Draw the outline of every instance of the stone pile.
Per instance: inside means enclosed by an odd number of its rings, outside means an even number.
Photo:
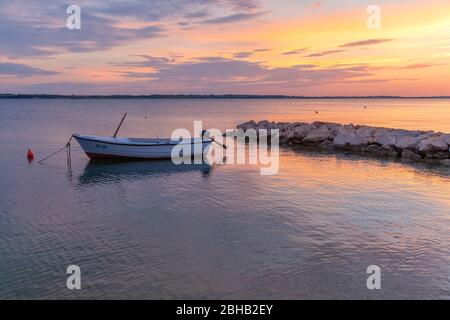
[[[293,123],[261,121],[257,123],[254,120],[238,125],[237,128],[242,130],[255,129],[258,134],[259,129],[278,129],[280,145],[309,146],[331,150],[341,150],[367,154],[384,157],[401,158],[412,160],[443,160],[440,162],[448,164],[450,161],[450,134],[431,131],[414,131],[399,129],[384,128],[350,124],[346,125],[334,123],[316,121],[312,123],[307,123],[297,122]]]

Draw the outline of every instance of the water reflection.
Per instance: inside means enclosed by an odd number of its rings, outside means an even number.
[[[141,180],[157,176],[167,175],[167,176],[181,173],[192,172],[197,172],[206,179],[209,177],[212,171],[212,167],[206,163],[198,164],[186,164],[176,165],[170,160],[151,160],[149,161],[89,161],[78,178],[79,185],[92,185],[117,182],[123,180],[131,181],[136,180]]]
[[[72,168],[74,180],[67,180],[65,159],[62,155],[43,165],[27,164],[23,151],[26,146],[34,147],[37,155],[49,154],[62,145],[72,132],[82,132],[109,135],[118,115],[132,109],[135,116],[124,124],[122,134],[133,136],[170,135],[173,128],[190,128],[194,120],[204,120],[204,128],[227,129],[247,120],[308,121],[318,120],[360,123],[393,127],[450,131],[449,100],[383,100],[363,101],[369,107],[363,110],[359,100],[308,101],[300,100],[132,100],[48,100],[35,99],[28,101],[1,101],[0,119],[2,154],[0,208],[0,298],[15,299],[171,299],[260,299],[393,298],[397,299],[434,298],[449,299],[450,285],[449,263],[450,259],[450,168],[342,154],[329,154],[316,151],[280,149],[280,170],[276,176],[261,176],[258,165],[231,165],[234,159],[213,167],[193,165],[175,166],[169,161],[88,163],[85,154],[74,144]],[[67,290],[64,276],[67,265],[76,263],[84,270],[83,290]],[[366,267],[373,263],[382,267],[382,290],[367,290],[366,285]],[[152,121],[137,120],[137,115],[152,114]]]
[[[336,161],[348,161],[351,167],[353,163],[362,161],[373,165],[385,167],[391,165],[399,165],[395,168],[399,168],[403,170],[409,169],[415,171],[419,174],[424,175],[434,175],[446,179],[450,178],[450,168],[448,165],[442,164],[435,160],[427,161],[417,161],[399,158],[392,159],[394,158],[377,157],[369,154],[332,150],[320,150],[312,147],[310,148],[302,146],[300,147],[283,147],[283,150],[288,153],[291,151],[301,157],[317,157],[321,158],[326,157],[330,157],[336,159]]]

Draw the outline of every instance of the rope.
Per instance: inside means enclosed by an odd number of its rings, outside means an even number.
[[[64,150],[66,150],[68,164],[71,162],[70,143],[72,139],[73,136],[72,135],[64,147],[61,148],[56,151],[48,156],[38,161],[38,163],[42,163],[52,157]]]
[[[221,146],[225,149],[227,149],[227,146],[220,143],[215,140],[214,137],[212,137],[210,138],[212,142],[214,142],[220,146]]]

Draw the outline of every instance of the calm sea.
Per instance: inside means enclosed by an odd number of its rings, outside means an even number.
[[[203,120],[204,128],[227,129],[247,120],[306,121],[319,120],[450,132],[450,100],[117,100],[0,100],[0,299],[63,298],[227,299],[394,298],[450,298],[450,169],[435,166],[378,160],[353,156],[287,149],[281,150],[279,175],[261,176],[256,165],[176,166],[164,161],[120,163],[91,163],[75,142],[72,149],[72,170],[68,170],[63,153],[43,164],[27,162],[25,155],[29,146],[39,159],[61,147],[72,133],[111,135],[124,112],[130,113],[120,134],[130,136],[169,136],[175,128],[193,129],[193,120]],[[66,267],[73,264],[80,266],[82,290],[66,289]],[[368,265],[381,267],[381,290],[367,290]]]

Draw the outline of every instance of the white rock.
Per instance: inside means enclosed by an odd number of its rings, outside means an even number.
[[[294,139],[298,139],[300,140],[305,138],[311,131],[315,129],[313,125],[311,124],[302,124],[304,125],[297,126],[294,128],[293,129],[293,137]]]
[[[355,147],[355,151],[362,146],[373,153],[385,156],[397,156],[401,155],[403,158],[418,159],[423,157],[431,159],[444,159],[449,156],[450,148],[450,134],[419,131],[411,131],[400,129],[379,128],[362,125],[343,125],[332,123],[318,121],[311,123],[306,123],[298,122],[294,123],[261,121],[257,123],[254,120],[238,125],[238,129],[248,130],[249,129],[280,129],[280,140],[283,143],[293,142],[319,146],[320,145],[329,148],[333,146],[346,146]],[[373,143],[381,145],[381,147],[374,146]]]
[[[376,129],[377,128],[366,126],[360,126],[359,128],[357,127],[356,131],[356,135],[359,136],[363,137],[367,137],[368,139],[373,136],[374,132]]]
[[[294,132],[291,130],[286,130],[282,132],[280,130],[280,137],[282,137],[286,139],[292,139],[294,136]]]
[[[374,142],[375,142],[382,145],[393,145],[395,142],[395,137],[391,135],[391,130],[386,128],[376,128],[373,133],[374,138]]]
[[[347,145],[358,145],[367,144],[369,140],[369,137],[363,136],[358,136],[357,134],[357,130],[352,126],[340,126],[335,129],[335,135],[333,141],[333,145],[339,147]]]
[[[429,132],[418,135],[419,136],[408,135],[397,137],[395,142],[394,145],[398,148],[406,149],[410,149],[414,150],[417,146],[420,141],[425,139],[429,137],[434,133],[432,132]]]
[[[425,153],[441,151],[449,151],[450,135],[447,134],[437,133],[427,138],[420,141],[417,146],[416,151],[417,152]]]
[[[251,121],[240,124],[237,127],[237,129],[241,129],[245,131],[246,130],[252,128],[256,128],[257,124],[255,121],[251,120]]]
[[[408,149],[404,149],[401,154],[401,157],[405,159],[416,160],[420,160],[421,158],[422,157],[418,154]]]
[[[284,130],[288,130],[289,126],[289,123],[283,122],[278,122],[280,123],[275,123],[274,126],[275,129],[279,129],[280,131]]]
[[[329,122],[325,122],[323,123],[318,127],[325,129],[333,130],[337,128],[342,126],[341,124]],[[321,122],[317,122],[318,124]]]
[[[330,130],[325,127],[322,127],[314,129],[303,139],[303,142],[308,143],[320,143],[328,139],[332,136],[332,134],[331,130]]]
[[[445,142],[446,142],[449,147],[450,147],[450,134],[443,134],[444,137],[443,138]]]
[[[259,129],[263,129],[267,128],[267,127],[270,123],[270,122],[266,120],[261,120],[263,121],[259,121],[257,124],[257,126]]]

